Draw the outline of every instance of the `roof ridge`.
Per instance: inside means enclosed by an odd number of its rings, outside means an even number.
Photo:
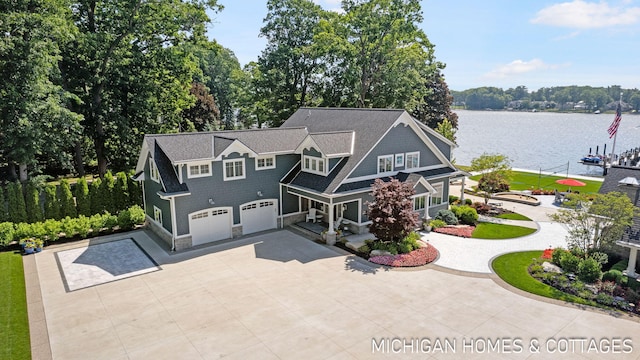
[[[319,110],[325,110],[342,111],[346,110],[367,111],[406,111],[405,109],[395,108],[365,108],[343,107],[302,107],[298,109]]]
[[[247,129],[222,130],[212,131],[193,132],[171,133],[145,134],[145,137],[157,137],[174,136],[181,135],[185,136],[200,135],[211,135],[216,136],[220,134],[225,134],[247,132],[258,132],[272,130],[297,130],[306,129],[306,126],[297,126],[295,127],[288,127],[284,128],[280,127],[269,128]]]

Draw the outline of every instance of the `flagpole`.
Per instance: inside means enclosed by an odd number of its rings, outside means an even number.
[[[611,158],[610,165],[613,165],[613,163],[615,155],[615,151],[617,135],[617,128],[616,131],[614,135],[614,138],[612,148]],[[622,104],[622,98],[623,94],[621,91],[620,95],[620,99],[619,102],[620,110],[622,113],[622,107],[621,102]]]

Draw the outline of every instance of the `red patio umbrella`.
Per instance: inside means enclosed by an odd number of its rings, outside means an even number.
[[[556,183],[567,186],[572,187],[579,187],[586,186],[586,183],[580,181],[575,179],[568,178],[566,179],[560,179],[555,181]]]

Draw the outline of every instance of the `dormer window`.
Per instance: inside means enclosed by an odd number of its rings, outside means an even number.
[[[276,167],[275,164],[275,156],[266,156],[264,157],[260,157],[256,158],[256,170],[260,170],[273,169]]]
[[[326,163],[326,159],[317,157],[308,156],[304,155],[303,158],[302,167],[304,171],[316,174],[322,175],[326,175],[326,170],[327,168]]]
[[[188,167],[188,178],[196,178],[200,177],[211,176],[211,166],[210,162],[202,162],[204,163],[189,164]]]

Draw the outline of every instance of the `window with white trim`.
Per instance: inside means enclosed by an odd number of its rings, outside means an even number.
[[[156,165],[153,159],[151,157],[149,160],[150,174],[150,176],[151,180],[152,180],[159,183],[160,181],[159,173]]]
[[[155,206],[153,207],[154,213],[154,220],[161,225],[163,224],[162,217],[162,210]]]
[[[308,156],[304,155],[303,158],[303,169],[304,171],[321,175],[326,175],[326,159],[317,157]]]
[[[378,156],[378,173],[385,173],[393,171],[393,166],[394,156],[392,155],[386,155],[382,156]]]
[[[443,203],[443,192],[444,184],[441,182],[436,184],[432,184],[433,188],[435,189],[435,193],[431,195],[430,200],[431,198],[430,205],[430,206],[434,206],[439,205]]]
[[[256,170],[274,169],[276,167],[275,164],[275,156],[269,156],[265,157],[260,157],[256,158]]]
[[[211,176],[211,163],[209,162],[205,162],[201,163],[197,163],[189,164],[188,167],[188,178],[196,178],[200,177]]]
[[[418,152],[414,152],[410,153],[406,153],[406,167],[407,169],[414,168],[418,168],[419,166],[419,161],[420,153]]]
[[[225,181],[230,180],[246,179],[245,168],[245,163],[244,158],[240,159],[226,160],[223,161],[224,169],[224,174],[223,178]]]
[[[424,195],[420,195],[422,196],[417,196],[413,198],[414,210],[417,211],[423,210],[425,209],[426,201],[426,196]]]
[[[403,153],[399,154],[395,154],[395,167],[404,167],[405,165],[405,158]]]

